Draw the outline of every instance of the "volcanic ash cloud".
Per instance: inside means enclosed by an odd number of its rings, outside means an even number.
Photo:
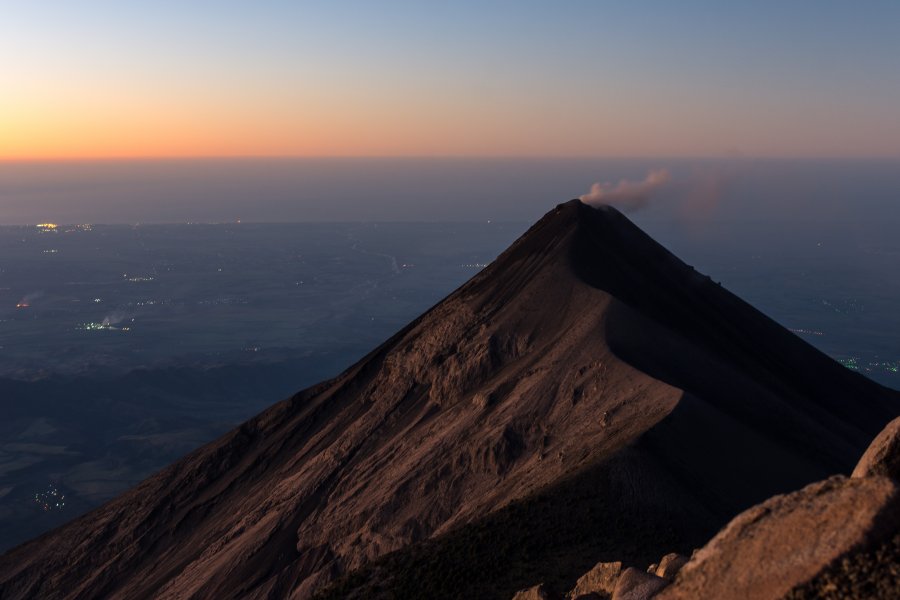
[[[621,180],[617,183],[599,182],[592,184],[590,191],[579,198],[582,202],[593,206],[604,205],[611,205],[626,212],[630,212],[642,209],[648,205],[653,195],[670,181],[669,171],[665,169],[650,171],[642,181]]]

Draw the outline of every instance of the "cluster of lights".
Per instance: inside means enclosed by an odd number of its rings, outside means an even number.
[[[841,306],[832,303],[827,300],[823,299],[822,304],[839,314],[845,315],[849,315],[852,313],[865,310],[865,306],[855,299],[850,299],[843,301]]]
[[[159,305],[164,305],[173,304],[172,300],[163,299],[159,300],[155,299],[146,299],[144,300],[134,301],[126,303],[128,307],[134,306],[139,307]]]
[[[60,225],[55,223],[42,223],[35,226],[41,233],[54,232],[58,233],[60,230]],[[64,231],[67,233],[78,231],[91,231],[93,226],[90,224],[75,224],[77,225],[67,227]]]
[[[213,300],[200,300],[195,303],[198,305],[204,306],[213,305],[244,305],[249,304],[249,301],[243,298],[225,297],[217,298]]]
[[[880,371],[888,373],[900,373],[900,361],[872,361],[862,365],[857,357],[850,357],[848,358],[838,359],[838,362],[847,368],[855,371],[876,372]]]
[[[92,231],[92,224],[79,224],[77,225],[69,226],[63,231],[66,233],[73,233],[81,231]]]
[[[43,511],[48,512],[55,510],[62,510],[65,506],[65,495],[60,492],[55,486],[49,485],[46,491],[40,492],[34,494],[34,501]]]
[[[84,323],[77,328],[88,331],[98,331],[102,330],[117,331],[130,331],[130,327],[126,326],[120,327],[116,327],[110,324],[106,323],[91,322],[89,323]]]
[[[816,330],[805,329],[799,328],[793,328],[789,331],[800,334],[812,335],[819,336],[823,336],[824,332]]]

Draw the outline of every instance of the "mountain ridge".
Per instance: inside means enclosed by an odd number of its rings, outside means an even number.
[[[0,556],[0,580],[4,598],[173,597],[308,597],[337,577],[391,553],[459,529],[598,468],[609,488],[586,487],[611,520],[627,497],[652,527],[678,517],[677,540],[646,540],[636,551],[660,556],[676,545],[700,542],[737,512],[769,496],[851,468],[869,440],[898,410],[897,394],[844,369],[673,256],[612,208],[595,209],[573,200],[550,211],[488,267],[336,378],[313,386],[276,405],[93,512]],[[852,410],[845,407],[847,396],[860,399]]]

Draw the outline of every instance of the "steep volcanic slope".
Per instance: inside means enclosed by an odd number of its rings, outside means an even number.
[[[573,201],[555,208],[484,271],[336,379],[310,388],[275,406],[88,515],[0,557],[0,596],[7,598],[156,598],[307,597],[340,574],[358,568],[392,551],[448,537],[560,490],[578,489],[582,520],[608,527],[610,544],[654,556],[702,541],[738,511],[769,496],[850,468],[871,438],[898,410],[898,396],[843,368],[672,256],[612,209],[594,209]],[[537,533],[556,526],[552,519],[531,524]],[[653,534],[665,522],[673,523],[658,540]],[[480,545],[501,544],[494,535]]]

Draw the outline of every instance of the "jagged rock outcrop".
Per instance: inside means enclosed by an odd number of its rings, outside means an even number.
[[[593,568],[578,579],[575,586],[567,595],[568,598],[575,599],[581,596],[593,593],[602,598],[609,598],[615,589],[616,583],[622,571],[622,563],[617,561],[608,563],[604,562],[597,563]]]
[[[885,568],[890,572],[890,551],[893,539],[900,539],[900,486],[896,478],[899,419],[893,421],[878,435],[860,460],[851,478],[835,476],[786,495],[777,496],[742,513],[696,554],[681,571],[676,584],[658,596],[659,600],[720,599],[774,600],[789,597],[808,597],[803,590],[838,591],[838,582],[861,579],[851,575]],[[835,597],[876,597],[877,586],[874,582],[861,596],[854,596],[851,592]]]
[[[677,574],[684,565],[689,561],[688,557],[675,553],[669,553],[662,558],[659,563],[653,571],[654,575],[670,580],[674,579]]]
[[[0,586],[4,598],[78,599],[97,598],[303,598],[454,597],[504,598],[541,580],[566,590],[597,560],[646,565],[668,551],[690,552],[741,510],[765,498],[851,468],[867,443],[898,411],[897,394],[847,370],[674,257],[612,208],[595,209],[574,201],[552,210],[485,270],[338,377],[298,393],[162,471],[95,511],[0,557]]]
[[[781,598],[794,587],[811,579],[829,565],[854,549],[882,538],[900,524],[900,491],[895,483],[883,476],[857,479],[835,476],[790,494],[777,496],[741,514],[697,553],[693,559],[682,569],[675,585],[658,596],[660,600],[687,600],[720,599],[773,600]]]
[[[897,468],[900,445],[900,419],[895,419],[875,438],[858,463],[851,478],[835,476],[788,494],[776,496],[740,514],[690,559],[675,553],[668,554],[647,569],[648,573],[665,579],[657,582],[632,567],[620,573],[622,563],[602,563],[578,581],[589,581],[594,572],[613,572],[606,565],[616,565],[615,576],[604,579],[616,589],[611,598],[656,598],[660,600],[778,600],[810,600],[814,598],[853,600],[897,598],[900,593],[900,485]],[[667,582],[677,577],[676,584],[666,589]]]
[[[654,563],[643,574],[633,567],[623,568],[622,562],[600,562],[579,578],[574,587],[564,596],[568,600],[609,600],[619,598],[625,598],[629,600],[640,600],[651,597],[668,584],[689,559],[677,553],[670,553],[662,557],[658,564]],[[533,588],[519,592],[519,594],[532,593],[540,587],[543,592],[552,595],[548,588],[542,584]]]
[[[877,475],[889,477],[895,480],[900,480],[900,419],[895,419],[878,435],[866,451],[853,471],[852,477],[856,478]]]

